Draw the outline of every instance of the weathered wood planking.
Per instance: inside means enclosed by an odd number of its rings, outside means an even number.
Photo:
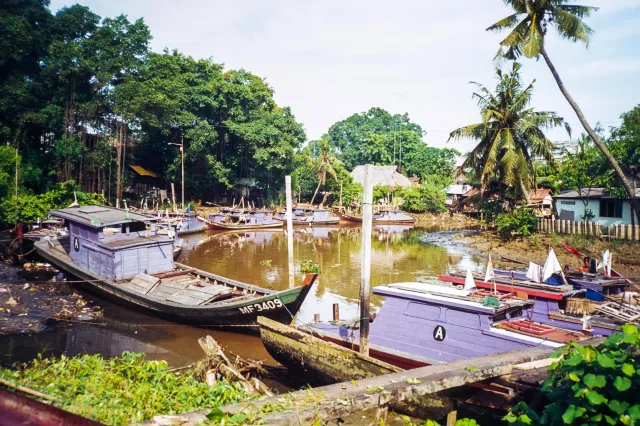
[[[442,365],[434,365],[361,380],[355,386],[350,382],[345,382],[314,389],[295,392],[287,398],[276,397],[259,400],[250,404],[256,411],[266,404],[290,406],[292,401],[304,401],[317,400],[312,406],[297,406],[286,412],[269,414],[261,418],[265,424],[300,425],[313,423],[316,419],[327,420],[337,418],[355,412],[366,410],[407,400],[411,398],[430,394],[484,380],[510,374],[521,364],[548,358],[555,350],[544,348],[527,349],[457,361]],[[231,414],[247,410],[246,403],[222,407],[223,411]],[[601,343],[602,338],[581,342],[584,345]],[[371,394],[371,389],[380,389],[385,388],[380,392]],[[408,384],[409,379],[417,384]]]
[[[299,365],[302,374],[310,380],[316,383],[334,383],[338,381],[347,381],[397,372],[402,370],[394,366],[370,357],[344,348],[338,345],[315,337],[291,327],[286,326],[266,318],[259,317],[261,339],[271,355],[284,366]]]
[[[231,293],[231,289],[223,286],[210,286],[200,287],[188,286],[166,298],[166,300],[187,305],[202,305],[220,296]]]

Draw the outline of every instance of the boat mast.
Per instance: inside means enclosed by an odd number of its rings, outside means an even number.
[[[372,213],[373,186],[372,175],[372,166],[368,164],[364,168],[364,185],[362,211],[362,238],[361,261],[360,311],[360,354],[369,355],[369,309],[371,256]]]

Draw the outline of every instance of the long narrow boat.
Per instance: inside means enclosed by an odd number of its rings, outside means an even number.
[[[249,211],[235,211],[230,213],[213,215],[208,219],[200,218],[207,224],[210,229],[240,230],[249,229],[258,229],[279,228],[283,226],[283,222],[276,220],[273,216],[273,212],[266,210],[253,210]]]
[[[588,333],[565,330],[527,320],[525,311],[533,302],[507,298],[496,299],[485,291],[472,292],[443,286],[420,283],[398,283],[390,285],[374,287],[373,293],[385,296],[385,302],[370,326],[370,357],[403,369],[408,369],[531,347],[559,347],[570,341],[580,341],[592,336]],[[343,362],[341,358],[323,360],[320,356],[307,357],[305,353],[299,354],[300,348],[296,347],[292,340],[301,341],[297,336],[287,332],[280,337],[274,336],[279,329],[265,325],[265,321],[259,321],[264,345],[272,356],[289,367],[298,370],[302,368],[320,377],[343,369],[340,365],[330,368],[332,363]],[[312,335],[325,342],[330,342],[357,352],[359,346],[358,321],[344,322],[321,322],[299,327],[298,331]],[[313,343],[314,347],[324,349],[319,343]],[[370,364],[359,363],[359,367],[363,368]]]
[[[565,274],[566,281],[570,284],[578,288],[583,288],[601,292],[605,294],[617,294],[623,291],[628,285],[628,281],[623,277],[609,277],[601,273],[593,274],[578,272],[571,272]],[[508,269],[494,268],[494,274],[499,277],[510,278],[518,280],[527,280],[527,271],[522,269]],[[551,285],[557,285],[563,283],[562,277],[554,273],[546,282]]]
[[[294,207],[292,210],[292,225],[313,226],[322,226],[339,225],[340,219],[338,216],[334,215],[331,210],[322,208],[304,207]],[[280,212],[273,218],[286,223],[286,212]]]
[[[280,291],[275,291],[244,283],[190,267],[173,261],[174,240],[156,233],[154,219],[108,207],[90,206],[78,208],[70,208],[51,211],[52,215],[64,218],[69,224],[69,239],[40,240],[35,246],[37,253],[51,263],[86,282],[86,287],[114,300],[148,312],[182,322],[206,326],[255,325],[258,314],[282,322],[290,322],[301,306],[317,276],[313,273],[306,276],[302,286]],[[144,223],[149,221],[150,229]]]
[[[374,212],[372,220],[374,224],[412,224],[417,220],[412,216],[401,210],[382,210],[375,213]],[[361,223],[362,221],[362,217],[351,214],[341,213],[340,217],[347,221]]]

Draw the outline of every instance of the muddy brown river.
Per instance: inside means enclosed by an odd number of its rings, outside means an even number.
[[[0,338],[0,362],[10,363],[32,359],[39,353],[50,356],[102,353],[106,357],[119,355],[124,351],[145,352],[149,359],[164,359],[172,366],[185,366],[201,358],[203,354],[197,342],[198,337],[210,334],[231,353],[246,357],[273,362],[257,337],[244,334],[181,325],[136,312],[109,302],[93,295],[87,294],[88,298],[104,308],[104,318],[100,324],[80,323],[57,327],[50,331],[30,336],[9,336]],[[358,307],[361,237],[360,227],[333,227],[294,228],[294,256],[296,264],[296,283],[300,283],[304,274],[298,271],[301,262],[308,259],[321,266],[321,274],[298,314],[296,320],[301,323],[310,322],[315,314],[326,320],[332,318],[332,304],[339,303],[341,319],[356,317]],[[280,229],[242,232],[210,232],[184,237],[183,249],[178,261],[210,272],[273,289],[284,289],[288,287],[287,242],[285,233]],[[432,279],[452,268],[460,269],[480,267],[482,260],[450,242],[458,231],[440,232],[436,229],[415,228],[401,225],[384,225],[373,228],[371,286],[391,283]],[[383,299],[374,295],[371,300],[373,311],[381,306]]]

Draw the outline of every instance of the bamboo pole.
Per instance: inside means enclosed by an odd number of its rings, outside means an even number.
[[[373,185],[372,176],[372,165],[366,164],[364,172],[364,186],[362,212],[362,238],[361,261],[360,311],[360,354],[369,355],[369,312],[371,253],[372,213]]]
[[[289,283],[289,287],[292,288],[295,286],[294,269],[294,257],[293,252],[294,248],[293,243],[293,235],[292,212],[291,178],[291,176],[285,176],[286,205],[287,233],[288,259]]]
[[[178,212],[177,211],[175,196],[175,186],[173,182],[171,184],[172,195],[172,199],[174,211]]]

